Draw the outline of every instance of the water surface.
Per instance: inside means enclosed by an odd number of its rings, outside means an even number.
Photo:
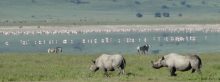
[[[63,53],[83,54],[106,53],[126,53],[137,54],[137,49],[136,51],[137,46],[141,46],[147,44],[151,45],[149,53],[159,54],[157,53],[164,53],[175,52],[186,53],[215,52],[220,52],[219,40],[220,42],[220,33],[218,32],[218,28],[204,28],[208,26],[201,28],[195,28],[191,29],[187,28],[162,28],[164,27],[159,28],[153,27],[155,28],[138,28],[130,26],[130,28],[120,29],[116,30],[111,29],[106,31],[101,29],[100,31],[96,29],[96,31],[77,31],[68,29],[62,32],[52,30],[48,31],[40,30],[32,30],[35,32],[32,34],[26,32],[29,32],[24,30],[2,31],[0,37],[0,52],[34,52],[47,53],[47,48],[62,47],[63,49]],[[25,29],[24,27],[20,29]]]

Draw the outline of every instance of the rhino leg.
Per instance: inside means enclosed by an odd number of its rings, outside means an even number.
[[[199,74],[203,74],[202,73],[200,69],[197,69],[197,71]]]
[[[192,69],[192,72],[190,73],[194,73],[196,70],[197,69]]]
[[[118,75],[125,74],[125,70],[119,67],[119,71]]]
[[[192,73],[194,73],[196,70],[200,75],[201,73],[201,71],[199,67],[198,66],[194,66],[192,69]]]
[[[121,75],[122,74],[122,70],[120,68],[118,75]]]
[[[175,71],[176,73],[176,68],[174,67],[173,66],[170,70],[171,77],[172,76],[176,76]]]
[[[124,58],[123,60],[119,67],[118,68],[120,72],[118,73],[121,74],[125,74],[125,65],[126,63]]]
[[[125,74],[125,70],[123,68],[122,73],[123,74]]]
[[[109,77],[109,75],[106,68],[105,70],[104,68],[104,75],[107,77]]]
[[[202,73],[200,69],[192,69],[192,73],[196,72],[195,71],[199,73],[199,74],[203,74]]]
[[[138,55],[142,55],[141,54],[140,50],[136,50],[138,51]]]

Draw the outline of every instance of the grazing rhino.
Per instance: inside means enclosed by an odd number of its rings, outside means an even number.
[[[97,58],[97,59],[92,61],[92,65],[90,66],[90,70],[95,72],[100,69],[101,69],[103,70],[105,75],[108,76],[109,76],[107,71],[115,71],[113,70],[117,69],[121,72],[118,73],[120,74],[118,75],[123,74],[126,72],[124,71],[126,64],[126,62],[123,56],[119,54],[110,55],[106,54],[102,54],[102,55]]]
[[[155,62],[151,61],[152,65],[153,68],[158,69],[162,67],[167,67],[171,70],[170,71],[171,76],[176,76],[175,72],[178,71],[187,71],[191,69],[192,69],[192,73],[194,73],[196,70],[200,75],[201,73],[200,69],[202,65],[202,62],[199,56],[197,55],[189,55],[183,56],[175,53],[171,53],[169,54],[164,56],[157,61]]]

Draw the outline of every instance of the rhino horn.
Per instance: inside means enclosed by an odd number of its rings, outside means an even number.
[[[94,63],[95,64],[96,63],[95,60],[91,60],[93,64]]]
[[[152,64],[155,62],[151,61]]]
[[[165,59],[163,55],[162,60],[164,60]]]

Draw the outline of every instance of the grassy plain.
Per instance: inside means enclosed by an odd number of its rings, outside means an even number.
[[[158,70],[152,68],[149,61],[157,59],[159,55],[139,56],[132,54],[128,54],[124,55],[127,61],[127,65],[126,70],[127,75],[117,76],[117,72],[110,72],[110,77],[105,77],[102,71],[98,71],[97,73],[93,73],[88,70],[91,60],[96,58],[99,55],[83,55],[63,54],[59,54],[53,55],[55,54],[37,53],[28,53],[24,54],[18,53],[0,53],[0,81],[4,82],[7,81],[33,81],[56,82],[64,81],[67,82],[180,82],[178,81],[187,82],[210,82],[214,81],[219,82],[220,80],[220,59],[219,61],[220,55],[217,53],[205,53],[200,55],[202,60],[203,60],[202,75],[196,74],[198,73],[191,74],[191,71],[185,72],[177,72],[178,77],[173,77],[169,76],[169,71],[165,68]]]
[[[220,0],[0,0],[0,25],[4,26],[7,25],[19,26],[28,25],[101,25],[109,25],[114,24],[112,25],[129,24],[218,24],[220,18],[219,14]],[[169,13],[169,17],[165,17],[163,16],[159,17],[155,17],[155,13],[161,13],[162,16],[164,12],[165,13]],[[79,4],[75,3],[77,1],[88,2],[84,4]],[[137,13],[143,14],[141,17],[136,17]]]

